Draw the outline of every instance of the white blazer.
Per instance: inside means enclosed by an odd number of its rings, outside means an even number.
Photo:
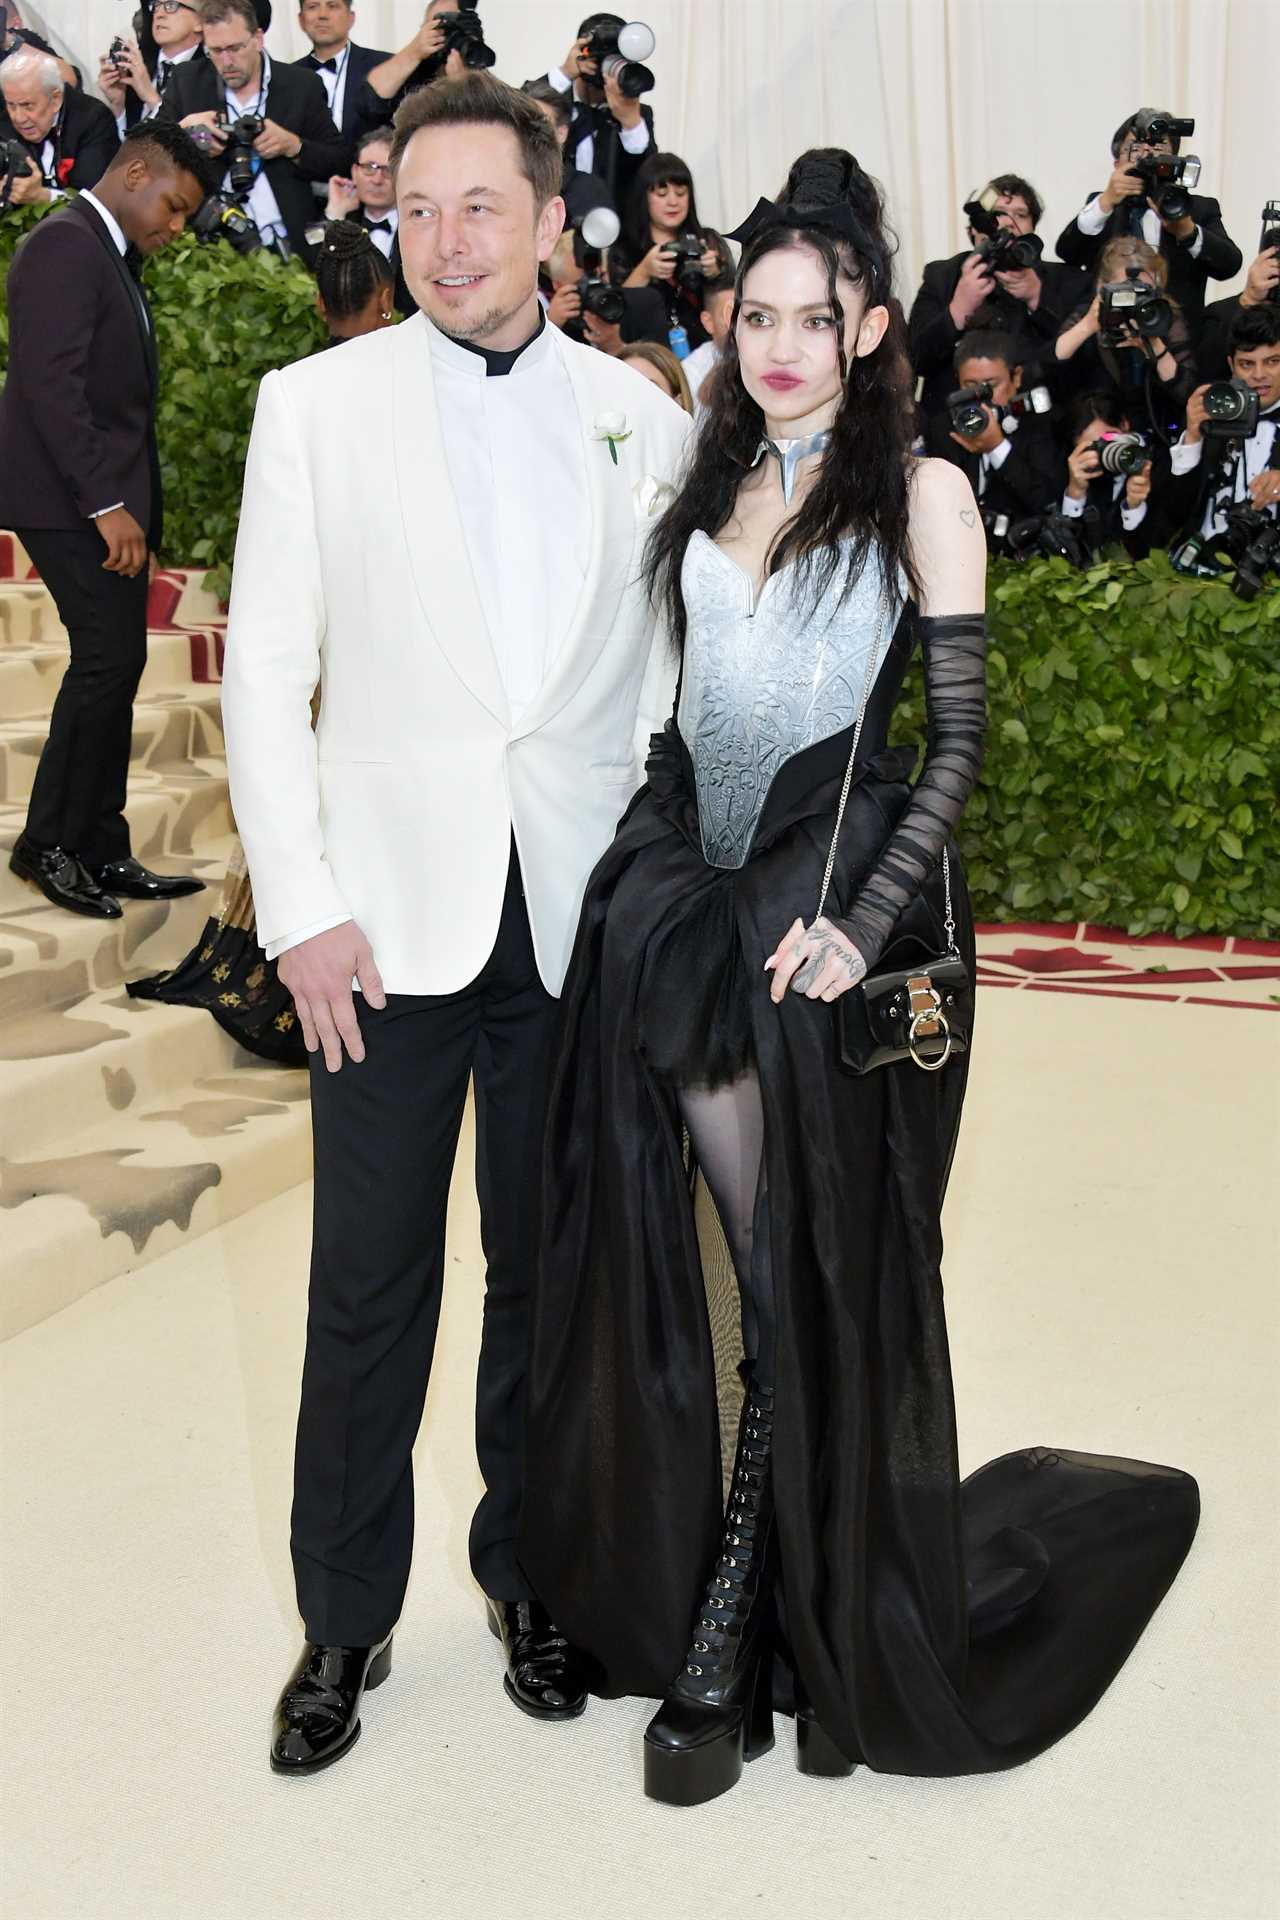
[[[586,579],[535,701],[514,726],[470,567],[437,420],[428,323],[420,316],[267,375],[261,383],[246,471],[225,657],[223,711],[232,803],[251,875],[261,945],[348,914],[365,931],[388,993],[439,994],[460,990],[481,972],[496,939],[514,828],[540,976],[553,994],[562,987],[586,882],[642,777],[648,738],[670,716],[676,663],[637,576],[645,537],[676,478],[690,422],[652,383],[603,354],[554,335],[577,403],[593,524]],[[595,428],[601,415],[623,413],[627,431],[615,464]],[[323,699],[314,735],[309,702],[319,680]]]

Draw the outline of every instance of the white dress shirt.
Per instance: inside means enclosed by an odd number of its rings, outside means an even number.
[[[620,128],[620,142],[626,152],[636,155],[646,152],[650,143],[649,125],[642,117],[638,125],[632,128]],[[592,172],[594,161],[594,134],[589,132],[577,142],[574,151],[574,163],[577,171]],[[553,67],[546,75],[548,81],[560,94],[573,91],[574,82],[557,67]]]
[[[582,427],[570,379],[553,347],[553,330],[544,319],[541,332],[506,375],[488,376],[485,359],[427,323],[437,408],[446,460],[465,535],[466,553],[453,564],[469,564],[503,681],[514,726],[538,694],[581,594],[592,529]],[[345,920],[340,916],[299,929],[265,947],[268,960]]]
[[[330,56],[336,60],[335,70],[330,71],[318,65],[312,69],[325,89],[330,114],[337,128],[341,128],[351,47],[349,41],[340,55]]]
[[[1006,437],[999,442],[996,447],[981,454],[978,477],[977,496],[980,501],[984,497],[990,474],[1000,469],[1009,457],[1012,449],[1012,441],[1009,435],[1017,428],[1018,422],[1016,418],[1003,422],[1003,429]]]
[[[1261,415],[1255,433],[1243,442],[1240,458],[1235,463],[1232,485],[1232,502],[1237,503],[1249,500],[1249,483],[1268,467],[1276,435],[1280,427],[1280,402]],[[1200,465],[1205,441],[1188,441],[1185,434],[1169,449],[1172,473],[1178,477],[1194,470]],[[1220,495],[1216,495],[1207,502],[1200,531],[1207,537],[1220,532],[1226,523]]]
[[[187,62],[199,51],[201,43],[198,41],[180,53],[170,55],[162,51],[159,55],[153,81],[156,91],[162,96],[173,69]],[[115,117],[118,135],[123,139],[127,130],[126,115],[123,110]],[[140,119],[145,120],[153,117],[159,112],[159,101],[155,105],[143,104]]]
[[[1101,205],[1100,193],[1086,204],[1077,217],[1077,227],[1084,235],[1095,236],[1102,233],[1110,216]],[[1163,230],[1160,217],[1152,208],[1146,207],[1142,220],[1142,237],[1155,251],[1159,252]],[[1203,232],[1197,223],[1193,238],[1186,250],[1192,258],[1199,258],[1203,243]]]
[[[369,237],[373,245],[389,260],[398,229],[398,209],[393,206],[384,212],[376,213],[364,208],[365,219],[388,222],[387,229],[369,233]]]
[[[285,223],[263,164],[259,162],[258,169],[245,204],[246,211],[257,227],[265,245],[272,245],[276,239],[286,237]],[[262,55],[262,70],[258,88],[242,96],[235,95],[228,86],[224,88],[227,117],[231,123],[246,113],[266,114],[266,102],[270,86],[271,64],[269,55],[264,51]]]

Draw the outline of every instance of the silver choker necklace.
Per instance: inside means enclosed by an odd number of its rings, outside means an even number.
[[[779,463],[784,504],[790,506],[799,462],[809,455],[825,451],[832,439],[832,429],[824,429],[801,439],[775,440],[766,435],[762,437],[753,465],[757,465],[766,452],[773,454]]]

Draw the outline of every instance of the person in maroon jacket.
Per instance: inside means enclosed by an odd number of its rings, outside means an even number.
[[[70,640],[70,662],[55,701],[23,831],[9,865],[59,906],[103,919],[121,916],[117,896],[154,899],[197,890],[201,882],[152,874],[132,857],[124,812],[134,696],[146,659],[148,567],[161,542],[162,507],[154,425],[157,361],[151,314],[135,273],[142,256],[157,252],[181,232],[210,187],[204,157],[184,131],[149,120],[131,131],[97,186],[41,221],[16,252],[8,277],[9,367],[0,402],[0,524],[15,531],[49,589]]]

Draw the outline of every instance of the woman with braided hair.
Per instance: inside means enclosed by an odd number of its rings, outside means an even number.
[[[588,886],[569,976],[546,1137],[543,1249],[535,1311],[522,1565],[563,1632],[594,1661],[596,1691],[661,1698],[644,1740],[646,1792],[689,1805],[732,1787],[744,1762],[771,1747],[774,1705],[796,1714],[801,1770],[945,1775],[994,1770],[1031,1758],[1084,1718],[1122,1664],[1188,1550],[1199,1512],[1196,1482],[1174,1468],[1037,1446],[1001,1457],[960,1482],[941,1278],[940,1217],[964,1098],[967,1050],[857,1070],[840,1049],[840,1002],[877,970],[914,969],[948,945],[973,980],[974,932],[955,829],[978,772],[985,715],[984,540],[967,480],[946,462],[911,457],[911,380],[880,192],[844,151],[802,155],[777,202],[762,201],[742,228],[734,317],[682,488],[656,522],[646,559],[681,661],[674,717],[652,743],[647,778]],[[726,1511],[712,1352],[684,1136],[717,1207],[741,1292],[744,1401]],[[906,666],[920,647],[930,723],[922,767],[887,737]],[[957,982],[949,1014],[971,1035],[971,992]]]

